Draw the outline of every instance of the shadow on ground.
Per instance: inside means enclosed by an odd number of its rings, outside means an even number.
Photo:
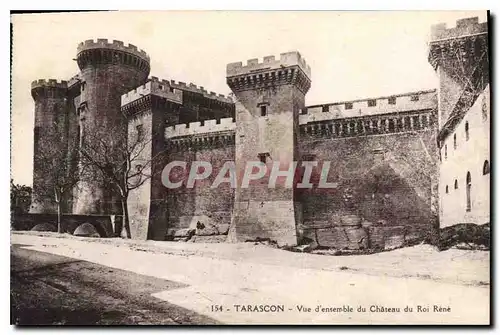
[[[92,263],[46,253],[24,249],[25,245],[11,245],[11,324],[18,325],[135,325],[142,324],[179,325],[216,324],[214,320],[186,309],[152,297],[152,293],[186,287],[185,284],[137,274],[132,272],[106,267]],[[157,266],[168,266],[168,264],[160,264]]]

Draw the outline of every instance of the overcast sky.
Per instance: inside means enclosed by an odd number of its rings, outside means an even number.
[[[304,12],[220,12],[133,12],[17,15],[12,17],[13,28],[12,109],[12,176],[16,183],[32,185],[33,125],[34,104],[30,94],[31,81],[38,79],[68,79],[79,71],[75,60],[77,43],[87,39],[105,38],[118,40],[133,44],[146,51],[151,57],[151,75],[164,79],[191,82],[217,93],[228,94],[230,91],[225,82],[225,67],[227,63],[262,57],[292,50],[299,50],[312,69],[312,86],[306,97],[307,105],[387,95],[436,88],[437,78],[427,59],[427,44],[431,25],[442,22],[454,27],[456,19],[478,15],[481,23],[486,20],[486,12]]]

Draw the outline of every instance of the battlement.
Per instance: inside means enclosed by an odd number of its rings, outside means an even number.
[[[38,79],[40,80],[36,80],[31,83],[31,88],[32,90],[40,87],[51,87],[65,89],[68,87],[68,81],[63,80],[59,81],[55,79],[50,79],[46,80],[44,79]]]
[[[184,82],[177,82],[174,80],[167,80],[159,79],[153,76],[149,80],[153,82],[157,82],[161,86],[169,87],[177,89],[184,91],[189,91],[202,94],[205,98],[217,100],[224,103],[233,103],[233,101],[230,97],[226,97],[225,95],[216,93],[211,91],[207,91],[203,86],[198,87],[198,86],[192,83],[187,84]]]
[[[367,116],[414,111],[432,109],[437,109],[437,100],[436,89],[424,91],[414,92],[368,99],[364,99],[331,103],[306,107],[299,116],[299,124],[306,124],[310,122]]]
[[[243,66],[242,62],[231,63],[227,64],[227,77],[231,77],[246,74],[254,73],[267,70],[279,69],[294,66],[298,66],[306,74],[308,78],[311,78],[311,71],[310,67],[298,51],[291,51],[293,52],[281,53],[278,61],[274,56],[267,56],[263,58],[263,62],[260,64],[258,59],[252,59],[248,60],[246,66]]]
[[[179,124],[165,128],[165,138],[167,139],[176,137],[192,135],[201,134],[207,134],[216,132],[227,131],[233,131],[237,128],[233,118],[223,118],[219,120],[205,120],[202,126],[201,122],[192,122],[188,124]]]
[[[478,17],[474,17],[470,18],[466,18],[457,20],[455,27],[447,28],[446,23],[441,23],[431,26],[431,43],[436,42],[440,40],[457,38],[466,36],[471,35],[475,35],[489,32],[488,31],[488,22],[479,23]]]
[[[114,40],[111,42],[108,41],[108,39],[97,39],[97,42],[91,39],[80,43],[77,48],[77,54],[78,54],[86,50],[99,49],[104,49],[102,48],[117,50],[127,52],[134,55],[139,57],[145,60],[149,63],[150,59],[149,55],[144,51],[142,49],[138,49],[135,45],[130,44],[126,45],[122,41]]]
[[[143,97],[147,95],[154,95],[162,97],[170,101],[180,104],[182,104],[183,100],[183,91],[166,85],[162,85],[161,83],[157,81],[150,80],[142,85],[121,96],[121,106],[124,106]]]

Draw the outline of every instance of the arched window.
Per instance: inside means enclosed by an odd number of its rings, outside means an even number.
[[[445,145],[444,150],[444,156],[446,160],[447,158],[447,145]]]
[[[483,175],[486,175],[490,173],[490,165],[488,160],[485,160],[483,166]]]
[[[469,139],[469,125],[468,120],[465,124],[465,133],[466,141],[470,140]]]
[[[458,189],[458,182],[456,178],[454,184],[454,189]]]
[[[486,121],[488,118],[488,108],[486,96],[483,96],[482,103],[482,117],[483,121]]]
[[[445,193],[448,194],[449,192],[449,188],[447,184],[445,188]]]
[[[466,211],[469,212],[471,211],[471,176],[470,172],[467,172],[466,179]]]
[[[455,133],[453,137],[454,149],[458,148],[457,147],[457,138]]]

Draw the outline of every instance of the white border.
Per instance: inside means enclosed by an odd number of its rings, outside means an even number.
[[[451,0],[441,1],[431,0],[409,1],[372,0],[344,1],[327,1],[311,0],[294,1],[290,0],[281,2],[269,0],[254,0],[246,2],[237,2],[233,0],[189,0],[171,2],[159,1],[147,3],[129,0],[114,0],[108,1],[96,0],[76,1],[72,2],[64,1],[17,0],[13,3],[5,1],[0,6],[5,7],[9,5],[14,6],[16,10],[58,10],[62,8],[72,10],[90,9],[153,10],[291,10],[474,10],[491,9],[491,15],[499,14],[499,2],[482,0],[469,1],[463,0]],[[0,113],[0,137],[0,153],[4,163],[0,168],[0,214],[2,218],[1,223],[3,230],[1,235],[2,243],[1,264],[4,271],[1,280],[4,306],[2,316],[1,325],[10,333],[16,331],[12,326],[4,327],[10,324],[10,296],[6,293],[10,291],[10,275],[7,271],[10,260],[8,247],[10,243],[9,234],[9,191],[10,169],[7,163],[10,156],[10,71],[9,65],[10,35],[7,28],[11,19],[7,10],[13,8],[2,8],[0,18],[2,22],[1,40],[2,45],[1,62],[1,102],[3,106]],[[334,331],[338,333],[353,332],[345,328],[333,329],[296,328],[294,329],[280,329],[281,332],[307,332],[311,330],[326,332]],[[258,329],[252,328],[245,330],[262,334],[270,333],[279,329]],[[234,328],[222,329],[198,329],[204,332],[211,333],[234,330]],[[498,43],[498,32],[491,34],[494,38],[493,45],[496,50]],[[160,331],[177,332],[185,331],[181,328],[160,329]],[[153,332],[153,329],[132,328],[131,331]],[[40,329],[40,334],[52,334],[54,329]],[[426,329],[425,331],[436,334],[441,333],[442,329]],[[66,329],[62,332],[82,332],[86,329]],[[353,333],[370,332],[374,329],[356,329]],[[418,327],[404,330],[404,332],[413,332],[424,329]],[[497,95],[495,91],[493,95],[495,110],[498,105]],[[500,117],[495,116],[495,128],[499,129]],[[91,329],[95,333],[103,333],[110,329]],[[469,329],[453,329],[454,334],[464,332]],[[497,164],[493,163],[495,177],[497,172]],[[498,157],[498,149],[495,145],[494,155]],[[493,80],[498,78],[496,66]],[[498,235],[498,227],[494,237],[496,242]],[[496,53],[491,61],[496,63]],[[394,329],[393,331],[401,332],[403,329]],[[496,86],[494,81],[492,87],[494,91]],[[498,307],[495,314],[495,320],[498,313]],[[492,208],[497,207],[497,201]],[[494,186],[498,186],[495,180]],[[499,290],[495,290],[497,296]]]

